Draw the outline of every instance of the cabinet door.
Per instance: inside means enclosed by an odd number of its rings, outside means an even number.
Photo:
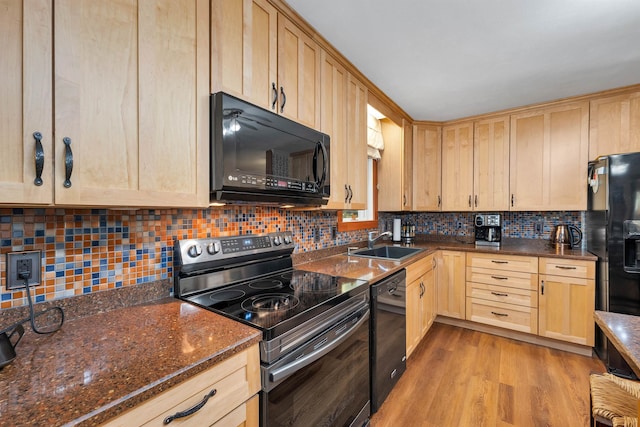
[[[472,211],[473,189],[473,122],[449,126],[443,126],[442,131],[442,211]]]
[[[402,206],[402,210],[411,211],[413,208],[413,196],[412,192],[413,176],[413,126],[411,122],[403,118],[403,140],[404,144],[403,151],[403,181]]]
[[[474,164],[473,168],[474,174],[473,178],[474,194],[473,208],[477,211],[509,211],[509,115],[497,118],[489,119],[474,122]]]
[[[419,343],[421,338],[422,322],[422,297],[423,289],[421,285],[422,277],[407,284],[406,291],[406,353],[408,358]]]
[[[454,318],[465,319],[465,295],[466,291],[465,276],[465,253],[454,251],[439,251],[437,258],[437,289],[436,293],[437,297],[437,314]]]
[[[407,199],[405,181],[405,172],[404,170],[406,153],[404,145],[403,128],[388,118],[383,118],[380,122],[385,145],[381,159],[377,161],[378,173],[378,211],[400,211],[406,208],[407,204]]]
[[[510,169],[511,210],[527,211],[532,210],[586,210],[586,201],[587,193],[584,189],[584,178],[587,173],[588,141],[588,102],[581,102],[511,115]]]
[[[321,131],[330,136],[329,156],[330,182],[330,198],[325,209],[343,209],[347,201],[348,193],[345,189],[348,181],[348,157],[346,131],[347,127],[346,98],[347,72],[341,64],[326,52],[321,51]]]
[[[316,129],[320,129],[320,47],[298,27],[291,21],[281,14],[278,14],[278,67],[279,103],[278,112],[294,120]]]
[[[54,20],[55,98],[56,204],[84,205],[155,206],[204,206],[208,205],[209,83],[209,4],[207,0],[158,1],[123,3],[114,1],[84,2],[62,0],[56,3]],[[69,161],[71,151],[73,160],[72,175]]]
[[[594,346],[594,321],[593,316],[595,301],[595,295],[594,280],[581,278],[545,275],[540,274],[539,313],[539,335],[589,346]]]
[[[593,160],[602,155],[635,152],[640,151],[640,91],[626,94],[592,100],[590,104],[589,160]]]
[[[441,207],[441,127],[432,125],[415,125],[413,131],[413,182],[412,186],[413,194],[413,210],[420,211],[440,211]]]
[[[2,0],[0,4],[0,38],[3,42],[0,46],[0,100],[0,117],[2,121],[0,127],[0,190],[0,203],[19,204],[49,204],[53,202],[52,88],[51,81],[52,57],[52,3],[48,0],[23,2]],[[36,185],[37,172],[36,157],[42,166],[40,178]],[[41,150],[37,141],[42,145]]]
[[[275,112],[277,104],[277,10],[266,0],[211,0],[211,93],[223,91]],[[275,95],[273,89],[274,85],[276,88]]]
[[[423,276],[423,283],[424,289],[421,304],[422,305],[421,310],[422,314],[421,321],[421,338],[424,337],[433,323],[436,315],[436,306],[435,271],[432,269]]]
[[[365,209],[367,205],[367,89],[360,81],[350,74],[348,74],[347,85],[347,130],[348,164],[347,168],[348,174],[348,187],[350,193],[347,206],[348,209]]]

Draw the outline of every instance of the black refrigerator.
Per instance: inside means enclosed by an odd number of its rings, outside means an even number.
[[[596,272],[596,309],[625,314],[640,315],[640,153],[603,156],[589,163],[588,174],[588,209],[586,215],[587,250],[598,257]],[[634,378],[634,374],[619,353],[608,341],[596,326],[595,350],[599,356],[607,366],[608,370],[617,375]]]

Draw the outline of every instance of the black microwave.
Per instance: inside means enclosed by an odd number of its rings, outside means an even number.
[[[330,139],[327,135],[223,92],[211,94],[211,147],[210,177],[211,201],[233,201],[302,206],[319,206],[327,203],[329,195],[329,161]]]

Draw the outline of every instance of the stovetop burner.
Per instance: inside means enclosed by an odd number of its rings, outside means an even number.
[[[246,299],[241,303],[241,307],[246,311],[255,313],[281,311],[286,311],[294,308],[298,305],[300,301],[295,295],[281,294],[265,294],[261,295],[253,296]]]
[[[209,300],[216,302],[223,302],[232,301],[243,297],[247,294],[245,292],[239,289],[231,289],[227,290],[215,291],[209,294]]]
[[[284,286],[282,281],[277,279],[263,279],[261,280],[257,280],[249,283],[248,286],[253,289],[259,289],[264,290],[280,288]]]

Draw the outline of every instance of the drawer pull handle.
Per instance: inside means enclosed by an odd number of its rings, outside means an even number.
[[[497,280],[508,280],[508,277],[501,276],[497,276],[493,275],[490,277]]]
[[[508,261],[496,260],[491,260],[492,263],[499,264],[508,264]]]
[[[492,314],[496,316],[503,317],[507,317],[508,315],[509,314],[494,312],[495,311],[491,311]]]
[[[492,290],[491,294],[496,296],[500,296],[507,297],[508,295],[509,294],[505,293],[494,292]]]
[[[572,266],[560,266],[556,265],[555,268],[566,270],[574,270],[578,267]]]
[[[202,408],[206,404],[210,397],[212,397],[216,394],[217,390],[213,388],[209,393],[205,395],[201,402],[186,410],[177,412],[173,415],[166,417],[163,422],[164,425],[171,423],[174,419],[186,417],[196,412]]]

